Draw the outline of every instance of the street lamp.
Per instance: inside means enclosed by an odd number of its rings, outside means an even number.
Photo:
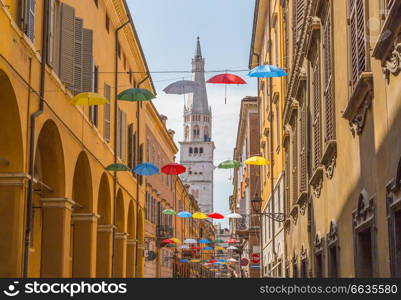
[[[252,207],[255,213],[256,214],[267,217],[274,220],[278,222],[284,222],[285,220],[285,214],[283,213],[261,212],[262,200],[258,195],[257,193],[253,199],[251,199],[251,201]]]

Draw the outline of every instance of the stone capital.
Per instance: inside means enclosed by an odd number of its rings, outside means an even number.
[[[75,222],[80,221],[87,221],[92,222],[100,218],[100,215],[99,215],[95,213],[74,213],[73,212],[72,217]]]
[[[72,208],[75,204],[75,202],[70,199],[63,197],[59,198],[41,198],[42,207],[45,208],[50,208],[48,207],[57,208],[63,208],[71,210]]]
[[[20,173],[16,172],[14,173],[0,173],[0,187],[3,186],[23,186],[27,180],[28,181],[31,178],[29,174],[25,173]]]
[[[127,239],[127,244],[130,245],[135,245],[137,241],[136,239]]]
[[[116,232],[115,237],[115,239],[123,239],[127,240],[128,236],[128,233],[124,232]]]
[[[114,231],[112,230],[116,228],[116,226],[112,224],[104,224],[102,225],[98,225],[97,227],[97,231],[100,232],[110,232],[110,233]]]

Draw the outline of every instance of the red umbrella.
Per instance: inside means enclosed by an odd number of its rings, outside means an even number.
[[[216,259],[212,259],[207,262],[209,263],[215,263],[218,261]]]
[[[195,250],[199,250],[202,248],[198,246],[193,246],[192,249]]]
[[[183,165],[175,163],[169,163],[161,168],[161,172],[166,174],[169,175],[178,175],[183,173],[187,170],[186,169]]]
[[[213,214],[209,214],[208,217],[215,219],[224,219],[224,216],[218,213],[211,213]]]
[[[167,244],[171,244],[175,242],[169,239],[165,239],[161,241],[163,242],[161,243]]]
[[[236,75],[228,73],[223,73],[225,74],[219,74],[212,77],[208,80],[207,79],[207,83],[218,84],[225,84],[225,103],[227,103],[227,84],[246,84],[246,81],[245,81],[240,77]]]
[[[228,243],[233,244],[240,242],[238,240],[234,239],[230,239],[226,242]]]

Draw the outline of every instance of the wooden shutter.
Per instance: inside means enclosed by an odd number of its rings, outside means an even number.
[[[59,70],[59,74],[61,81],[70,86],[74,86],[74,54],[75,46],[74,40],[75,18],[75,9],[63,3],[61,4],[60,25],[60,55]]]
[[[306,127],[307,121],[306,123],[307,118],[306,111],[306,103],[305,105],[304,100],[303,98],[300,114],[300,168],[300,192],[307,192],[307,159],[306,138],[306,131],[307,133]]]
[[[295,117],[293,126],[292,131],[292,184],[293,204],[294,202],[295,204],[298,199],[298,142],[297,121],[298,121],[296,117]]]
[[[320,92],[321,94],[320,85],[320,64],[319,55],[317,55],[316,59],[313,66],[313,171],[319,166],[321,158],[322,153],[321,144],[321,97]]]
[[[36,0],[28,0],[27,5],[27,13],[26,34],[32,42],[33,40],[34,42],[35,34],[35,14],[36,4]]]
[[[134,148],[133,150],[134,144],[134,128],[133,124],[130,124],[128,127],[128,147],[127,160],[127,164],[130,169],[133,169],[134,167]]]
[[[293,0],[293,47],[295,48],[296,45],[299,41],[302,31],[303,24],[305,11],[305,0]]]
[[[49,66],[53,66],[54,60],[54,42],[55,22],[55,0],[49,0],[49,6],[48,11],[49,9],[48,21],[47,19],[48,25],[48,31],[47,50],[47,63]]]
[[[106,103],[104,106],[104,127],[103,131],[104,139],[108,142],[110,142],[110,128],[111,130],[110,122],[110,116],[111,114],[110,103]],[[111,90],[109,85],[105,83],[104,86],[104,97],[110,101],[111,95]]]
[[[82,92],[82,86],[83,64],[83,20],[80,18],[75,18],[74,33],[75,31],[74,38],[74,84],[72,88],[73,94],[77,94]]]
[[[332,17],[331,2],[328,8],[323,30],[323,44],[324,66],[324,87],[325,109],[325,143],[331,140],[335,140],[336,135],[335,128],[335,106],[333,93],[333,81],[332,77],[333,71],[333,65],[332,24]]]
[[[115,138],[116,147],[117,151],[117,156],[121,158],[121,126],[122,112],[119,108],[115,108],[118,110],[117,114],[117,118],[115,126],[117,126],[117,135]]]
[[[82,67],[82,91],[89,92],[93,91],[93,74],[94,76],[93,67],[93,31],[88,29],[83,29],[83,35]]]
[[[367,55],[367,51],[365,15],[365,0],[349,0],[350,6],[350,15],[349,19],[350,33],[350,42],[351,64],[351,83],[352,89],[354,89],[359,80],[361,73],[368,70]]]
[[[289,154],[288,147],[286,147],[285,150],[285,183],[285,193],[286,209],[286,213],[288,216],[291,208],[290,201],[290,167]]]
[[[126,116],[126,112],[122,111],[121,112],[121,159],[124,161],[126,161],[127,157],[127,131]]]

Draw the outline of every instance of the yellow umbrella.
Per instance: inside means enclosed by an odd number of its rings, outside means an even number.
[[[170,238],[170,240],[177,244],[181,244],[182,243],[181,240],[180,240],[176,238]]]
[[[192,259],[188,262],[194,263],[198,263],[201,261],[198,259]]]
[[[86,92],[78,94],[69,101],[70,104],[75,105],[88,106],[105,104],[109,102],[107,99],[96,93],[90,92]]]
[[[260,156],[254,156],[249,158],[245,161],[245,164],[252,165],[257,165],[261,166],[262,165],[267,165],[271,163],[265,158]]]
[[[208,217],[207,215],[201,212],[197,212],[195,213],[191,216],[195,219],[207,219]]]
[[[225,248],[220,246],[216,246],[215,249],[216,250],[224,251],[225,249]]]

